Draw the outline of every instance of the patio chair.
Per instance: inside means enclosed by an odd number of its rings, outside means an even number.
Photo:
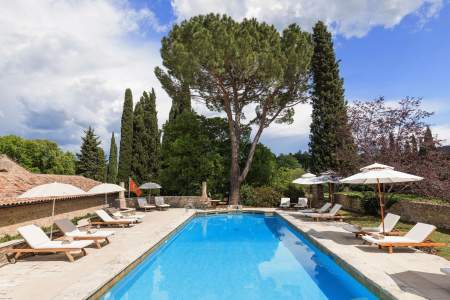
[[[138,198],[137,199],[138,208],[143,209],[146,213],[149,210],[155,209],[157,207],[154,205],[152,205],[147,202],[146,198],[142,197]]]
[[[59,229],[63,232],[66,237],[72,238],[75,240],[90,240],[94,242],[97,248],[101,248],[101,242],[103,241],[107,244],[109,244],[109,239],[107,239],[115,233],[112,231],[93,231],[95,230],[83,231],[79,230],[70,220],[66,219],[55,220],[55,223]]]
[[[308,205],[308,199],[304,197],[299,197],[298,199],[298,203],[293,206],[296,208],[306,208]]]
[[[348,225],[343,227],[345,230],[355,234],[355,237],[359,237],[363,235],[378,234],[382,234],[383,232],[383,225],[381,224],[377,227],[363,227],[352,225]],[[401,233],[397,232],[393,232],[394,228],[400,219],[400,216],[395,214],[389,213],[385,216],[384,221],[384,235],[398,235]]]
[[[317,209],[316,208],[310,209],[304,209],[299,212],[301,215],[311,213],[324,213],[328,211],[332,206],[333,205],[329,202],[326,202],[321,208]]]
[[[122,212],[124,211],[114,211],[116,212],[111,212],[111,216],[112,215],[114,219],[134,219],[135,221],[135,223],[140,223],[144,220],[142,219],[146,216],[144,214],[136,213],[126,214]]]
[[[107,213],[103,210],[96,210],[95,212],[100,219],[100,221],[90,221],[91,226],[92,225],[96,225],[98,227],[102,225],[107,226],[116,226],[125,227],[125,226],[129,227],[137,223],[136,219],[114,219]]]
[[[160,196],[156,196],[158,197],[155,197],[155,203],[156,207],[160,210],[162,210],[166,209],[170,207],[170,205],[165,203],[164,200],[164,198]]]
[[[330,210],[330,212],[326,213],[304,213],[303,216],[311,218],[316,221],[327,220],[338,220],[342,221],[343,217],[344,216],[337,215],[338,211],[342,208],[342,205],[340,204],[335,204]]]
[[[290,198],[281,198],[279,207],[282,208],[290,208]]]
[[[73,252],[79,252],[83,256],[87,255],[87,254],[84,248],[92,244],[92,241],[69,241],[59,240],[51,241],[49,238],[40,227],[33,224],[31,225],[23,226],[18,228],[19,233],[25,240],[29,247],[30,248],[18,248],[8,249],[6,253],[15,254],[9,262],[13,263],[24,253],[64,253],[71,263],[74,261]]]
[[[376,244],[380,249],[387,248],[389,254],[393,253],[393,247],[428,247],[432,248],[437,247],[442,247],[446,246],[446,243],[433,242],[427,238],[435,231],[436,227],[433,225],[422,223],[417,223],[414,227],[409,230],[404,236],[386,236],[379,238],[373,236],[365,235],[361,237],[370,244]]]

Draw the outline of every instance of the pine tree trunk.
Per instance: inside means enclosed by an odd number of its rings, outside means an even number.
[[[239,142],[235,137],[231,139],[231,159],[230,182],[230,196],[229,194],[230,199],[229,204],[234,205],[238,205],[240,198],[240,183],[241,185],[240,179],[239,156]]]

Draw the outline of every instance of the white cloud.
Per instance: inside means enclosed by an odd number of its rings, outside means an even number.
[[[343,0],[339,1],[319,0],[233,0],[226,1],[219,0],[172,0],[172,6],[179,21],[199,14],[216,13],[225,13],[237,19],[254,17],[276,25],[280,29],[291,23],[299,23],[304,29],[309,30],[318,20],[322,20],[331,26],[333,31],[346,37],[361,37],[367,34],[373,27],[380,26],[387,28],[391,28],[398,24],[406,15],[417,14],[421,25],[428,19],[437,15],[443,4],[443,0]]]
[[[5,1],[1,2],[0,27],[0,134],[17,134],[31,138],[44,138],[53,139],[67,149],[78,151],[82,130],[91,125],[102,138],[105,151],[108,147],[111,129],[118,130],[125,88],[131,87],[136,102],[143,90],[156,89],[160,123],[164,121],[170,108],[170,100],[160,87],[159,83],[153,74],[153,68],[161,63],[159,53],[159,44],[153,44],[140,37],[147,27],[154,31],[162,31],[167,28],[159,23],[153,12],[147,9],[134,10],[124,1],[91,0],[71,1],[27,1]]]

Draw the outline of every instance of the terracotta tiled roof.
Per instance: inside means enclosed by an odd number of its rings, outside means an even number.
[[[26,170],[10,159],[5,155],[0,155],[0,206],[7,206],[46,201],[53,200],[53,198],[30,198],[18,199],[17,197],[26,191],[36,186],[49,183],[56,182],[71,184],[85,191],[87,191],[100,183],[100,182],[80,176],[69,175],[34,174]],[[69,196],[67,197],[59,197],[56,199],[72,199],[84,196]]]

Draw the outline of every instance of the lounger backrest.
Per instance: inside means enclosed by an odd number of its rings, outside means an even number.
[[[155,197],[155,204],[158,205],[164,205],[164,198],[159,196],[157,197]]]
[[[318,211],[318,213],[324,213],[330,209],[331,205],[331,203],[329,202],[325,203]]]
[[[305,207],[307,206],[308,200],[307,198],[301,197],[299,198],[298,199],[298,205]]]
[[[417,223],[404,237],[412,240],[419,243],[425,241],[431,234],[431,233],[437,228],[433,225],[422,223]]]
[[[107,222],[115,220],[110,216],[103,210],[96,210],[95,213],[99,216],[102,221]]]
[[[342,207],[342,205],[340,204],[335,204],[331,210],[330,210],[329,214],[334,215],[332,216],[336,215],[336,214]]]
[[[58,219],[60,220],[56,220],[55,223],[60,230],[64,233],[66,233],[73,232],[78,230],[77,228],[70,220],[66,219]]]
[[[384,221],[384,228],[385,232],[391,232],[394,228],[400,219],[400,216],[395,214],[389,213],[385,216]],[[382,232],[382,224],[380,224],[379,229],[380,232]]]
[[[39,247],[39,245],[49,242],[50,240],[43,230],[37,226],[33,224],[31,225],[24,226],[18,228],[18,231],[28,244],[30,247],[35,248]]]
[[[290,205],[290,198],[281,198],[280,205],[281,206],[286,206]]]
[[[145,198],[141,197],[137,199],[138,205],[141,209],[142,208],[148,205],[148,204]]]

